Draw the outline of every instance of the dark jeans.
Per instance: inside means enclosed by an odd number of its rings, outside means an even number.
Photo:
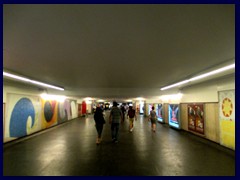
[[[118,140],[119,135],[118,131],[119,133],[119,129],[120,123],[112,123],[111,126],[112,139]]]
[[[103,128],[103,124],[96,124],[97,134],[98,132],[98,138],[101,138],[101,136]]]

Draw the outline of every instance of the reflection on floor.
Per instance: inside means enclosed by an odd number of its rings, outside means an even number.
[[[26,176],[235,176],[235,152],[219,145],[186,132],[170,128],[166,125],[158,123],[156,133],[151,131],[150,123],[142,115],[138,117],[138,120],[134,122],[134,131],[130,133],[128,127],[129,123],[127,119],[120,128],[119,144],[112,143],[111,139],[110,124],[105,124],[103,132],[103,140],[100,145],[96,145],[96,137],[97,135],[92,114],[86,117],[75,119],[56,127],[50,129],[45,132],[31,138],[21,141],[4,145],[3,160],[3,175],[17,176],[21,175]],[[108,112],[106,112],[106,120],[108,117]]]

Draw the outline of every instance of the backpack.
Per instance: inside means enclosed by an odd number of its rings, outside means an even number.
[[[131,109],[133,110],[129,110],[128,113],[129,117],[132,118],[135,116],[135,110]]]

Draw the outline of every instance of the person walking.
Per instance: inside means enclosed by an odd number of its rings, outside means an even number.
[[[109,121],[109,122],[111,125],[111,132],[112,140],[114,143],[118,143],[119,133],[120,122],[123,122],[123,118],[121,110],[117,107],[118,104],[115,100],[113,103],[113,106],[110,112]]]
[[[151,127],[153,132],[157,131],[156,130],[156,125],[157,117],[155,109],[154,111],[154,106],[152,106],[152,110],[150,111],[149,120],[148,118],[149,122],[151,119]]]
[[[94,115],[95,124],[97,132],[97,138],[96,143],[97,145],[101,143],[101,138],[103,127],[104,123],[105,125],[105,120],[104,118],[102,109],[99,107],[97,107]]]
[[[129,131],[132,132],[133,131],[134,123],[134,119],[137,120],[136,113],[136,112],[131,105],[130,107],[129,105],[129,109],[127,115],[127,120],[129,117]]]

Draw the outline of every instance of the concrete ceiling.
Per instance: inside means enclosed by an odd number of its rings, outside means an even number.
[[[93,5],[82,4],[76,5],[38,5],[15,5],[3,5],[3,68],[8,71],[16,73],[33,79],[63,87],[65,91],[60,93],[68,96],[79,97],[93,97],[113,99],[121,99],[141,97],[148,98],[161,95],[160,87],[183,80],[215,66],[235,59],[235,6],[226,4],[218,5],[205,4],[201,5],[168,5],[164,4],[144,5],[137,4],[131,5],[109,5],[105,4]]]

